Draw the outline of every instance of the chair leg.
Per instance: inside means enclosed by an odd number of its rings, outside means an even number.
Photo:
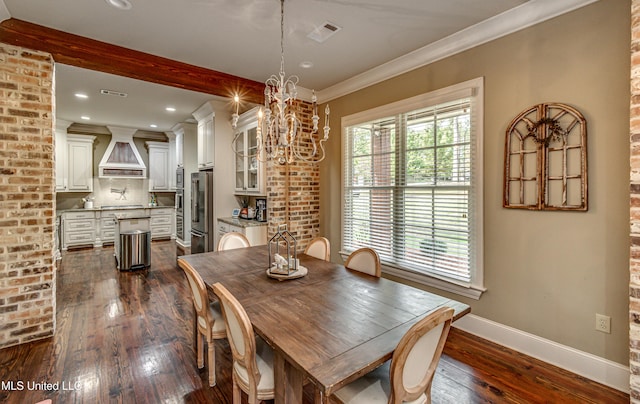
[[[197,332],[197,339],[196,343],[197,347],[197,365],[199,369],[203,368],[204,367],[204,363],[203,342],[203,337],[199,330]]]
[[[235,373],[234,371],[232,378],[232,383],[233,387],[232,388],[233,396],[232,403],[235,404],[241,404],[241,391],[239,386],[237,382]]]
[[[212,387],[216,385],[216,374],[215,351],[215,346],[212,339],[207,341],[207,346],[208,360],[207,362],[209,378],[209,385]]]

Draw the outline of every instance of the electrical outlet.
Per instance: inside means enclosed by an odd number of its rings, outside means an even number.
[[[608,316],[596,313],[596,325],[595,329],[602,332],[607,333],[611,333],[611,318]]]

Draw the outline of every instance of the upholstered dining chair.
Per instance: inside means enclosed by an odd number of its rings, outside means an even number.
[[[348,257],[345,263],[345,267],[354,270],[369,274],[377,277],[381,277],[381,265],[379,256],[376,251],[370,248],[365,247],[353,251]]]
[[[201,277],[193,267],[188,263],[184,261],[179,261],[179,264],[187,278],[190,289],[192,293],[192,299],[196,314],[195,326],[197,330],[196,335],[197,362],[198,368],[204,367],[204,356],[203,335],[207,343],[207,352],[208,356],[207,361],[209,385],[215,387],[216,381],[215,348],[213,340],[227,338],[226,329],[220,308],[219,302],[211,302],[204,282]]]
[[[220,283],[213,284],[213,290],[221,303],[221,307],[226,326],[229,344],[231,348],[233,360],[232,370],[233,394],[232,404],[241,404],[241,391],[247,393],[247,404],[256,404],[265,400],[275,399],[275,392],[273,362],[273,350],[260,338],[255,336],[252,325],[243,307],[233,295]]]
[[[448,335],[454,311],[451,307],[441,307],[411,327],[401,339],[395,350],[390,363],[388,362],[335,392],[330,398],[331,403],[350,404],[390,404],[413,403],[431,403],[431,388],[434,375]]]
[[[250,246],[250,242],[244,234],[237,232],[228,232],[223,235],[220,239],[218,243],[217,250],[220,251],[232,249],[243,248]]]
[[[309,255],[322,260],[330,261],[330,245],[329,240],[324,237],[317,237],[312,239],[304,251],[305,254]]]

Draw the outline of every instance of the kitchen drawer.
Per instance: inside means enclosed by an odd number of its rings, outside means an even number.
[[[111,229],[115,229],[115,219],[111,217],[110,218],[104,217],[101,220],[101,229],[105,229],[109,228]]]
[[[144,209],[124,209],[122,210],[113,210],[103,211],[101,215],[102,219],[111,219],[113,220],[116,216],[125,218],[138,217],[142,217],[146,216]]]
[[[114,241],[115,237],[115,228],[113,229],[107,229],[103,228],[101,232],[102,237],[101,238],[103,242],[108,241]]]
[[[171,235],[171,226],[170,224],[168,225],[162,225],[158,226],[154,225],[151,226],[151,233],[152,239],[159,238],[170,237]]]
[[[159,225],[170,225],[171,223],[171,216],[168,216],[165,215],[161,216],[152,216],[151,219],[151,224],[152,226]]]
[[[219,234],[223,234],[228,232],[230,231],[229,228],[230,225],[226,223],[219,221],[218,222],[218,232]]]
[[[157,208],[153,208],[155,209],[150,209],[150,216],[154,217],[155,216],[171,216],[173,212],[174,208],[165,208],[161,209]]]
[[[70,232],[74,232],[85,230],[89,230],[93,231],[95,227],[95,222],[92,218],[91,220],[66,220],[64,223],[64,229],[65,233]]]
[[[228,225],[228,232],[236,232],[244,234],[245,233],[245,229],[241,227],[233,225]]]
[[[64,219],[68,220],[81,219],[94,219],[95,217],[95,212],[93,211],[75,211],[73,212],[64,212]]]
[[[91,231],[74,231],[73,233],[65,232],[64,239],[65,237],[65,245],[93,244],[95,240],[95,235],[92,229]]]

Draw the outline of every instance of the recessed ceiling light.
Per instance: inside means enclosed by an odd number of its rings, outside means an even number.
[[[85,99],[89,98],[87,97],[89,96],[83,93],[74,93],[75,97]]]
[[[299,64],[299,65],[301,68],[308,69],[313,67],[313,62],[309,61],[304,61]]]
[[[81,116],[81,119],[84,120],[89,120],[92,119],[88,116]]]
[[[157,128],[157,125],[155,124],[150,124],[149,126],[152,128]]]
[[[132,3],[128,0],[105,0],[107,3],[113,7],[123,10],[128,10],[132,8]]]
[[[176,108],[172,107],[166,107],[165,110],[169,112],[175,112],[176,110]]]

